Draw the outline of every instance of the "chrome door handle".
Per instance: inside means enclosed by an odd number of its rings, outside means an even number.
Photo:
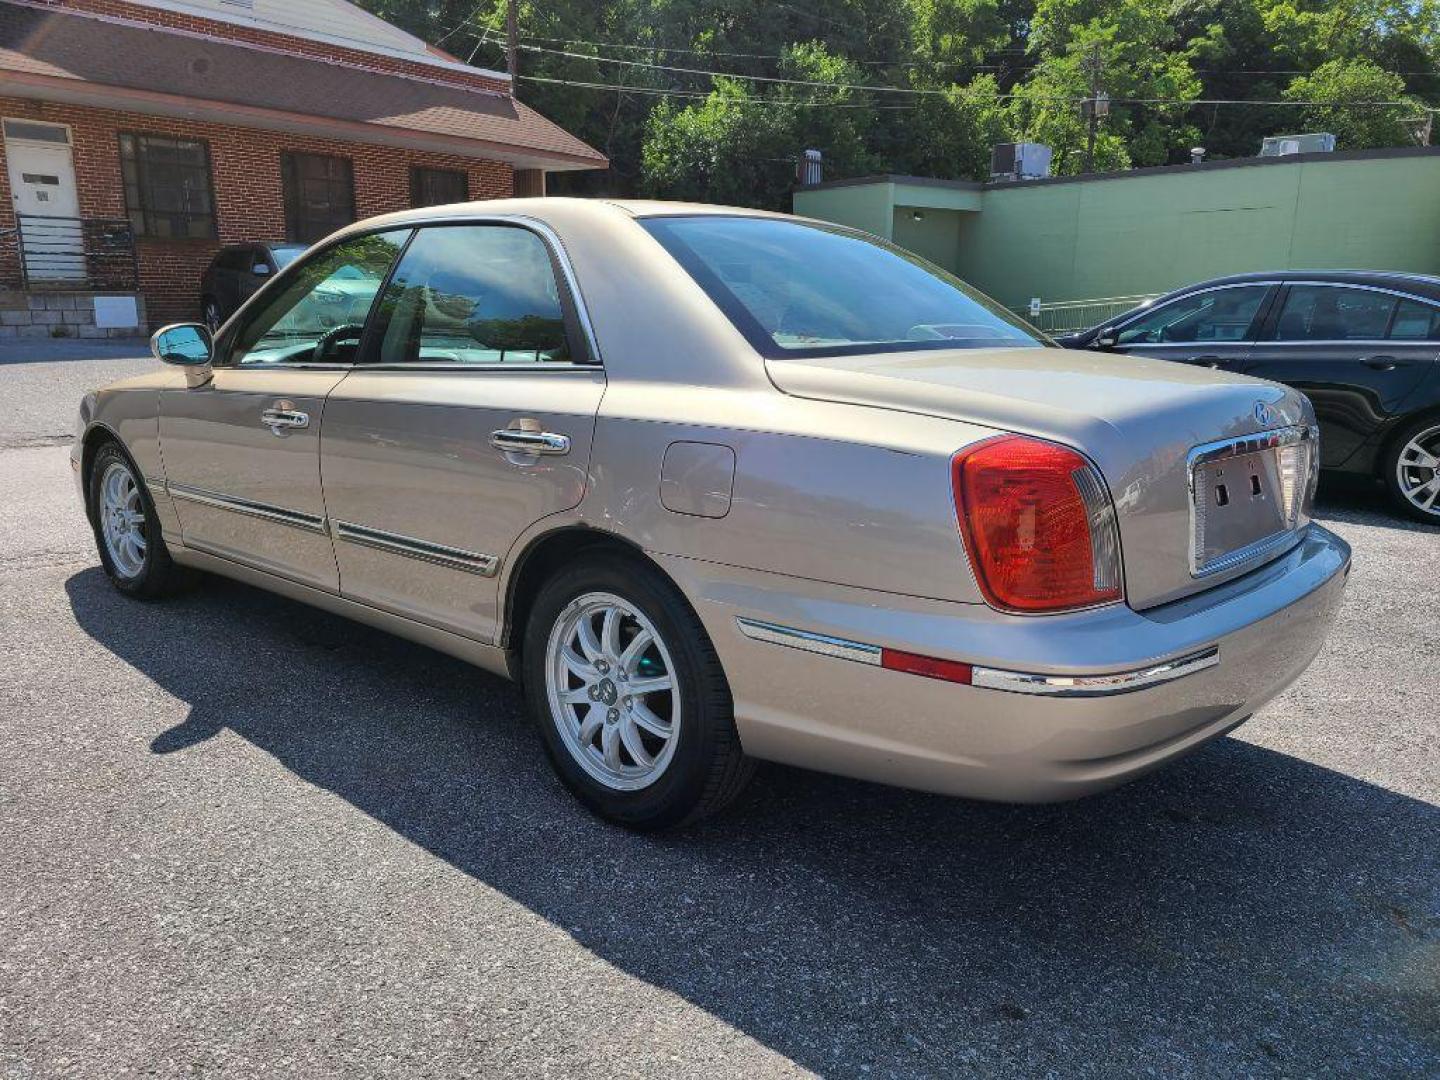
[[[275,408],[269,408],[262,411],[261,416],[262,423],[271,429],[273,433],[279,434],[281,430],[300,429],[308,427],[310,417],[305,412]]]
[[[490,442],[493,447],[507,453],[562,455],[570,452],[571,441],[568,436],[555,433],[508,428],[495,431],[491,435]]]

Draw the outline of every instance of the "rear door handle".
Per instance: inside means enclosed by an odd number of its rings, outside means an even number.
[[[491,434],[490,442],[493,447],[507,453],[562,455],[569,453],[571,446],[571,439],[566,435],[549,432],[508,428],[495,431]]]
[[[1403,366],[1408,366],[1409,362],[1390,355],[1376,355],[1362,358],[1360,362],[1368,368],[1379,371],[1390,371]]]

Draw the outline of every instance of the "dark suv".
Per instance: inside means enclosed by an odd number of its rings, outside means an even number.
[[[1140,354],[1233,371],[1281,382],[1303,391],[1313,402],[1321,429],[1321,464],[1324,469],[1378,476],[1401,510],[1420,520],[1440,525],[1440,277],[1365,271],[1278,271],[1230,276],[1188,286],[1096,327],[1056,338],[1067,347]]]
[[[306,249],[304,244],[255,242],[230,245],[221,248],[203,274],[201,281],[201,312],[203,321],[214,331],[271,277]]]

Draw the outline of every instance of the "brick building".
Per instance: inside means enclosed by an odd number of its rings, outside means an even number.
[[[197,316],[200,275],[221,245],[252,240],[312,242],[348,221],[411,206],[543,192],[545,172],[605,167],[604,157],[514,98],[507,74],[467,66],[343,0],[0,0],[0,190],[0,336],[136,334],[151,325]]]

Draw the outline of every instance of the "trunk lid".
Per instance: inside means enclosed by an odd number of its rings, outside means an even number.
[[[1313,425],[1313,416],[1302,394],[1274,383],[1163,360],[1056,348],[1019,348],[986,350],[948,350],[767,361],[771,381],[786,394],[955,419],[1066,444],[1088,456],[1104,474],[1117,510],[1127,602],[1138,610],[1185,596],[1240,575],[1287,550],[1290,543],[1275,538],[1229,563],[1219,559],[1202,574],[1194,574],[1196,533],[1190,490],[1191,456],[1195,448],[1292,426]],[[1303,504],[1296,515],[1296,534],[1308,521]],[[1275,479],[1272,462],[1260,470],[1267,484]]]

